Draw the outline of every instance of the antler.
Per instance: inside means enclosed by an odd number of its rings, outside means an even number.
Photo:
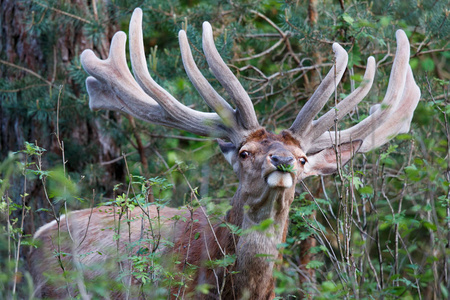
[[[128,68],[125,53],[126,34],[122,32],[116,33],[113,38],[108,59],[104,60],[98,59],[91,50],[85,50],[81,56],[82,65],[91,76],[87,78],[86,84],[90,99],[90,108],[122,111],[149,122],[175,128],[186,130],[199,135],[229,138],[236,146],[242,143],[251,131],[260,128],[251,100],[240,83],[221,58],[215,46],[211,26],[207,21],[203,25],[203,48],[208,64],[214,75],[225,89],[235,105],[235,110],[217,93],[200,71],[194,61],[185,32],[182,30],[178,33],[183,63],[190,80],[207,104],[213,109],[215,113],[199,112],[183,105],[153,80],[148,71],[143,44],[142,27],[142,10],[136,7],[130,22],[130,55],[134,78]],[[346,51],[337,43],[333,44],[336,60],[335,64],[311,98],[302,109],[289,130],[300,143],[305,153],[314,153],[331,146],[357,140],[364,141],[358,152],[365,152],[383,144],[397,134],[408,131],[414,110],[420,98],[420,91],[415,82],[409,64],[410,46],[405,33],[400,30],[396,33],[398,46],[386,95],[382,103],[372,107],[370,116],[355,126],[339,132],[329,131],[336,119],[340,119],[355,107],[368,93],[372,85],[375,73],[375,58],[369,57],[363,81],[359,87],[336,106],[317,120],[313,120],[323,107],[335,90],[345,71],[348,58]]]
[[[135,8],[130,23],[130,55],[134,78],[129,70],[126,61],[125,51],[126,35],[122,32],[116,33],[112,40],[108,59],[104,60],[98,59],[91,50],[85,50],[81,56],[81,61],[84,68],[91,76],[86,80],[86,84],[90,99],[90,108],[123,111],[148,122],[185,130],[199,135],[220,137],[230,139],[235,145],[239,145],[251,131],[260,127],[253,106],[249,97],[237,79],[228,68],[221,58],[214,44],[211,26],[206,21],[203,25],[203,47],[208,63],[214,74],[233,100],[237,108],[236,111],[216,92],[200,72],[193,59],[185,32],[181,30],[179,34],[179,39],[183,63],[187,73],[195,87],[206,102],[217,113],[208,113],[196,111],[182,104],[153,80],[148,71],[144,49],[142,31],[142,12],[141,8]]]
[[[357,152],[366,152],[385,143],[398,134],[408,132],[414,111],[420,98],[420,90],[414,80],[411,68],[409,64],[410,50],[409,40],[403,30],[398,30],[396,34],[398,45],[386,94],[381,104],[374,105],[370,111],[370,116],[352,127],[342,131],[327,131],[333,126],[335,118],[340,119],[353,109],[367,94],[372,85],[375,73],[375,61],[374,57],[369,57],[363,81],[359,87],[338,104],[335,108],[330,110],[317,120],[313,120],[317,113],[321,110],[339,82],[345,69],[347,61],[347,53],[337,44],[332,45],[336,56],[336,64],[327,75],[315,93],[302,109],[290,129],[293,135],[301,142],[303,150],[310,154],[335,145],[357,140],[364,141]]]

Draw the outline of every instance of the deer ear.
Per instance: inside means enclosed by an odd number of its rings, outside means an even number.
[[[327,148],[311,155],[308,155],[308,162],[306,163],[302,177],[303,178],[314,175],[327,175],[335,173],[337,170],[337,157],[340,157],[340,162],[343,167],[354,155],[358,151],[362,144],[363,140],[357,140],[352,142],[342,143],[337,148],[338,154],[337,156],[334,147]]]
[[[220,149],[226,160],[233,166],[233,159],[235,155],[236,151],[236,148],[233,143],[227,142],[221,139],[217,139]]]

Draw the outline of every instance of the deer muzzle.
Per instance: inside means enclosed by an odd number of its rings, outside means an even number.
[[[293,156],[288,156],[272,155],[270,158],[271,163],[279,170],[284,168],[283,167],[287,169],[290,168],[294,167],[294,161],[295,161]]]
[[[293,185],[293,181],[295,174],[295,160],[293,156],[289,154],[290,155],[270,155],[268,159],[270,163],[272,171],[267,177],[267,183],[270,187],[289,188]]]

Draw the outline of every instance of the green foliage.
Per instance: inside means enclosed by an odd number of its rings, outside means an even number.
[[[293,165],[287,165],[281,164],[277,166],[277,169],[283,172],[291,173],[295,173],[295,170]]]
[[[337,96],[338,102],[361,83],[367,58],[372,54],[379,63],[374,89],[350,117],[339,123],[343,129],[364,119],[370,106],[381,101],[385,92],[395,50],[395,30],[404,28],[411,42],[411,66],[422,93],[409,134],[401,135],[380,149],[358,157],[337,176],[307,179],[291,209],[289,234],[286,242],[279,246],[285,259],[274,273],[277,283],[276,294],[281,298],[308,296],[316,299],[341,298],[393,299],[448,298],[449,282],[445,268],[449,263],[448,241],[450,210],[448,169],[450,165],[448,140],[450,104],[448,96],[450,55],[448,48],[450,29],[448,1],[344,1],[344,10],[336,0],[317,2],[317,22],[309,22],[307,1],[168,1],[146,0],[95,1],[96,9],[66,1],[21,1],[28,13],[23,21],[29,38],[23,44],[38,44],[40,49],[38,66],[7,56],[7,50],[0,53],[2,77],[0,81],[0,116],[2,123],[0,158],[0,298],[27,298],[32,292],[33,284],[26,267],[25,246],[35,247],[30,235],[42,222],[56,219],[68,210],[104,204],[134,211],[155,205],[158,209],[168,206],[204,207],[211,220],[218,221],[230,208],[229,200],[236,189],[236,180],[213,144],[186,132],[175,131],[129,119],[115,112],[90,112],[84,83],[87,77],[78,57],[86,46],[105,59],[111,33],[117,29],[127,31],[132,8],[139,6],[144,10],[144,41],[151,73],[155,80],[183,103],[203,112],[209,109],[190,83],[183,69],[176,38],[179,29],[185,28],[198,68],[222,96],[227,94],[211,73],[202,53],[201,24],[205,19],[212,23],[218,51],[249,93],[263,125],[276,132],[288,127],[328,70],[333,58],[331,43],[337,40],[349,53],[349,71],[345,74]],[[170,246],[170,240],[145,240],[129,246],[132,273],[141,283],[142,291],[154,299],[167,298],[167,285],[186,285],[179,276],[189,276],[195,268],[187,266],[184,274],[178,274],[173,268],[179,261],[164,263],[161,257],[151,251],[159,243]],[[123,284],[101,278],[84,284],[94,297],[107,297],[110,288],[124,289]],[[268,219],[246,231],[226,223],[221,224],[237,235],[259,231],[268,233],[276,224]],[[318,244],[307,251],[314,257],[305,265],[300,265],[302,246],[313,238]],[[208,263],[209,267],[230,266],[237,260],[232,254]],[[300,285],[301,274],[306,271],[317,270],[313,283]],[[77,279],[76,271],[52,279],[61,282]],[[196,290],[205,294],[213,287],[199,284]],[[271,19],[277,28],[251,11],[257,11]],[[138,138],[144,146],[144,154],[140,153]],[[285,39],[278,35],[279,30],[288,33]],[[283,172],[292,172],[292,168],[280,166]],[[156,227],[158,219],[149,220]],[[336,105],[331,100],[328,109]]]

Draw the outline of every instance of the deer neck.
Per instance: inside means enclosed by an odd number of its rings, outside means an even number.
[[[236,247],[236,269],[238,272],[235,276],[234,282],[241,296],[250,295],[254,299],[270,298],[273,292],[274,285],[273,272],[274,262],[279,256],[277,245],[283,242],[286,237],[289,208],[294,198],[295,187],[287,189],[265,187],[262,192],[252,191],[246,188],[240,186],[232,202],[233,207],[228,216],[234,218],[227,221],[241,227],[245,233],[239,237]],[[272,224],[265,230],[255,230],[261,223],[268,219],[272,220]]]
[[[294,186],[288,189],[264,187],[262,191],[258,190],[251,190],[240,185],[231,202],[232,207],[227,215],[226,220],[227,222],[240,227],[243,229],[248,229],[259,224],[264,220],[271,219],[280,225],[286,223],[290,206],[294,198],[295,189]]]

